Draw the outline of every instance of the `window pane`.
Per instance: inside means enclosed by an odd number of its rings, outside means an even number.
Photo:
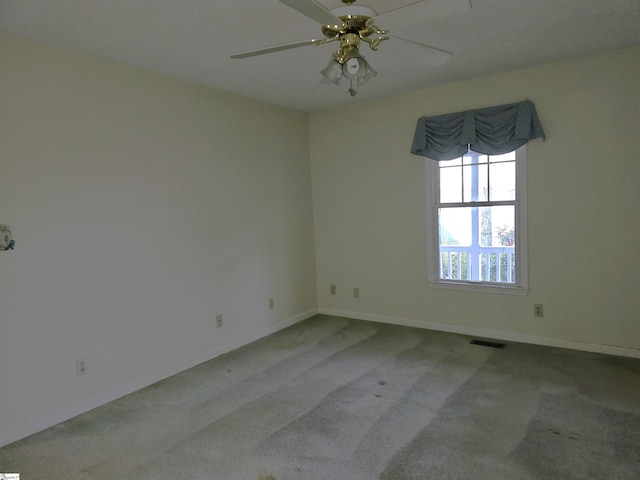
[[[477,164],[486,163],[489,161],[487,155],[479,154],[475,152],[469,151],[469,153],[463,157],[463,165]]]
[[[489,184],[488,183],[489,179],[488,174],[489,168],[487,164],[483,164],[478,166],[478,201],[485,201],[489,200],[488,195]]]
[[[479,225],[480,229],[481,246],[492,247],[498,247],[507,246],[511,247],[515,245],[515,208],[511,205],[506,206],[494,206],[481,208]]]
[[[458,166],[462,164],[461,159],[462,158],[455,158],[457,159],[447,160],[443,160],[438,162],[440,167],[445,167]]]
[[[440,203],[462,202],[462,172],[460,167],[453,167],[451,168],[440,168]]]
[[[470,247],[472,239],[472,208],[466,208],[451,207],[438,209],[439,225],[439,278],[445,280],[472,280],[472,269],[470,251]]]
[[[463,201],[465,202],[488,201],[488,164],[483,164],[477,165],[467,165],[463,167]]]
[[[467,165],[463,167],[463,202],[477,201],[477,165]],[[474,186],[474,179],[475,181],[475,189]]]
[[[504,154],[498,155],[494,155],[490,156],[490,160],[489,161],[493,163],[495,162],[514,161],[515,161],[516,157],[515,151]]]
[[[472,241],[472,226],[471,222],[472,216],[472,208],[457,208],[441,208],[438,210],[439,220],[439,236],[441,245],[470,245]]]
[[[515,200],[516,196],[515,173],[515,162],[507,162],[505,163],[501,163],[491,164],[489,169],[490,199],[492,201],[504,201]]]
[[[481,246],[492,246],[493,242],[492,223],[492,214],[491,207],[483,207],[479,209],[479,242]]]
[[[441,279],[454,280],[464,280],[503,283],[515,283],[515,206],[474,207],[448,207],[438,209],[439,246],[439,271]]]

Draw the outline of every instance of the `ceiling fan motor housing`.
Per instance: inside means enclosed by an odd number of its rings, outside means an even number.
[[[367,42],[373,50],[376,50],[381,41],[389,38],[380,35],[386,32],[378,28],[371,19],[377,17],[377,12],[372,8],[364,6],[350,6],[334,8],[331,13],[342,20],[343,25],[323,25],[321,28],[323,33],[328,39],[340,39],[340,50],[335,52],[334,56],[339,63],[343,63],[349,58],[358,52],[361,39]],[[342,0],[346,3],[353,3],[351,2]],[[375,38],[370,38],[375,35]]]

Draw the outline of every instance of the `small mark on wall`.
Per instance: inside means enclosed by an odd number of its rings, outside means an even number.
[[[13,250],[15,246],[15,242],[13,239],[11,230],[8,225],[0,224],[0,251]]]

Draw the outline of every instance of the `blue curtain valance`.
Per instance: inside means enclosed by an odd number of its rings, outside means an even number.
[[[466,153],[469,147],[475,152],[491,155],[508,153],[527,143],[529,140],[545,136],[534,105],[530,100],[521,102],[436,116],[420,118],[417,123],[411,153],[437,160],[449,160],[460,157]]]

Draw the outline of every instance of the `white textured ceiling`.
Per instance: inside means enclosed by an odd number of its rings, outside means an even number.
[[[309,46],[240,60],[229,59],[231,53],[322,36],[318,24],[276,0],[0,0],[0,31],[60,47],[83,51],[159,73],[299,110],[312,111],[389,95],[410,90],[617,48],[640,44],[640,0],[471,0],[472,10],[468,13],[391,32],[401,37],[452,52],[454,57],[442,67],[430,68],[402,55],[401,42],[385,41],[376,53],[363,46],[360,51],[380,74],[359,89],[355,99],[347,95],[347,85],[321,84],[319,71],[327,64],[336,45]],[[412,0],[361,0],[355,4],[373,7],[379,14],[416,2]],[[340,0],[317,0],[329,9],[341,6]]]

